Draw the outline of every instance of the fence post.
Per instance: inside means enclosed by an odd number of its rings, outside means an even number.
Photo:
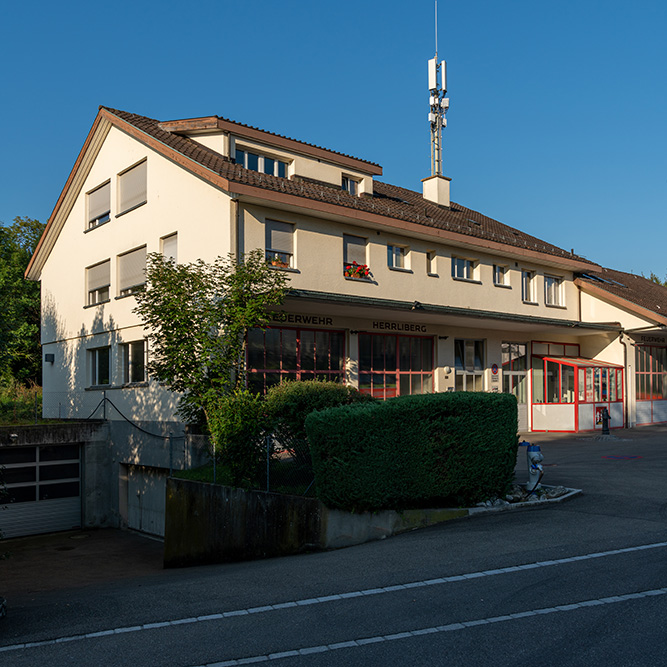
[[[271,435],[267,435],[266,438],[266,491],[269,492],[270,490],[270,449]]]

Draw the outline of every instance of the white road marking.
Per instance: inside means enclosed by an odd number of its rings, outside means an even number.
[[[647,591],[592,600],[500,616],[454,623],[415,630],[364,638],[325,645],[321,645],[269,654],[222,661],[199,666],[200,667],[234,667],[240,665],[272,661],[286,657],[297,657],[349,648],[357,648],[370,644],[379,643],[422,636],[422,635],[463,630],[467,628],[520,619],[540,615],[571,611],[593,606],[614,604],[626,601],[667,594],[667,588],[661,588]]]
[[[160,622],[155,622],[45,640],[0,646],[0,653],[59,644],[65,642],[79,641],[122,633],[129,633],[185,624],[205,622],[251,614],[264,613],[283,609],[331,602],[364,596],[376,595],[416,588],[464,581],[477,578],[493,576],[558,565],[654,549],[667,547],[667,542],[655,543],[559,559],[543,561],[518,566],[514,566],[420,581],[325,596],[250,608]]]

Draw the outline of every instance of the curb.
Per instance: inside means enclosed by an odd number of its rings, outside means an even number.
[[[551,504],[564,502],[583,494],[582,489],[574,489],[565,487],[568,493],[556,498],[546,499],[539,499],[496,506],[488,507],[479,507],[467,508],[468,516],[471,517],[491,513],[507,511],[530,510],[545,507]],[[542,484],[542,488],[549,489],[554,487]]]

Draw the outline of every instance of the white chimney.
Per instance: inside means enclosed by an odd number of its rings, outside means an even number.
[[[434,175],[422,180],[423,186],[423,195],[424,199],[443,206],[450,207],[450,178],[440,175]]]

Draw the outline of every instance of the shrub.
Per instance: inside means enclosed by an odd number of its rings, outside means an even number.
[[[512,482],[518,444],[516,399],[513,395],[458,392],[404,397],[370,405],[347,406],[310,414],[306,420],[306,429],[310,439],[318,497],[328,506],[350,510],[398,509],[446,503],[471,504],[489,496],[506,492]]]
[[[10,425],[23,423],[27,424],[34,423],[36,419],[41,419],[42,409],[42,388],[35,385],[25,386],[15,381],[11,381],[0,388],[0,424]]]
[[[207,419],[216,457],[229,469],[234,486],[253,486],[265,459],[264,437],[267,423],[263,397],[245,390],[235,390],[234,392],[218,399],[207,407]]]
[[[310,381],[288,381],[272,387],[267,391],[266,402],[267,410],[271,421],[274,433],[280,445],[290,452],[297,462],[310,468],[311,464],[310,452],[305,424],[306,418],[311,412],[344,405],[375,402],[375,399],[368,395],[360,393],[356,388],[350,387],[331,381],[309,380]]]

